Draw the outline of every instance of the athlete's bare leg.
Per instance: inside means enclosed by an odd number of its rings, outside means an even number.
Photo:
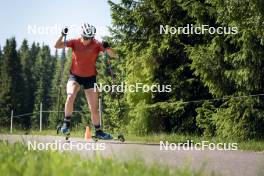
[[[65,105],[65,117],[71,117],[73,110],[74,102],[78,92],[80,90],[80,86],[77,82],[73,80],[69,80],[67,84],[67,97]]]
[[[101,125],[100,122],[100,118],[98,108],[98,92],[93,88],[89,88],[91,89],[86,89],[84,90],[85,92],[86,97],[89,107],[91,114],[91,118],[94,125],[97,126]]]

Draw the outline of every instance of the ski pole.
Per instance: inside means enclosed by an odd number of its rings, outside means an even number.
[[[109,56],[107,52],[105,51],[104,53],[104,57],[106,61],[107,66],[110,73],[112,79],[112,83],[114,83],[115,79],[113,71],[111,65]]]
[[[115,79],[114,72],[113,72],[110,60],[110,58],[107,52],[105,50],[104,54],[105,62],[106,60],[107,67],[110,73],[112,80],[112,85],[115,84]],[[121,109],[120,100],[119,96],[117,94],[117,98],[118,104],[119,109]]]
[[[61,91],[63,80],[64,64],[66,56],[65,50],[66,44],[66,38],[68,31],[68,27],[65,27],[62,31],[64,46],[62,50],[61,61],[61,66],[60,81],[59,88],[58,99],[57,112],[58,110],[57,119],[60,119],[60,107],[61,95]],[[57,126],[57,134],[58,132],[58,128],[61,128]]]

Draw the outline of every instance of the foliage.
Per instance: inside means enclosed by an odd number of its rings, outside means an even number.
[[[210,102],[209,101],[205,101],[202,106],[196,109],[197,113],[196,122],[198,127],[202,129],[204,137],[205,136],[214,136],[215,134],[215,125],[216,127],[215,123],[216,123],[214,118],[213,120],[213,114],[215,113],[215,109],[214,105]]]

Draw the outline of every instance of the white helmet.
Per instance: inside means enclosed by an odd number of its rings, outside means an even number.
[[[96,32],[96,28],[93,26],[87,23],[85,23],[81,26],[82,30],[82,37],[93,38],[94,37]]]

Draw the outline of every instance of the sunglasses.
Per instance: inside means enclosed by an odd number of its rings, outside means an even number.
[[[87,37],[83,36],[82,38],[85,40],[90,40],[94,38],[92,37]]]

